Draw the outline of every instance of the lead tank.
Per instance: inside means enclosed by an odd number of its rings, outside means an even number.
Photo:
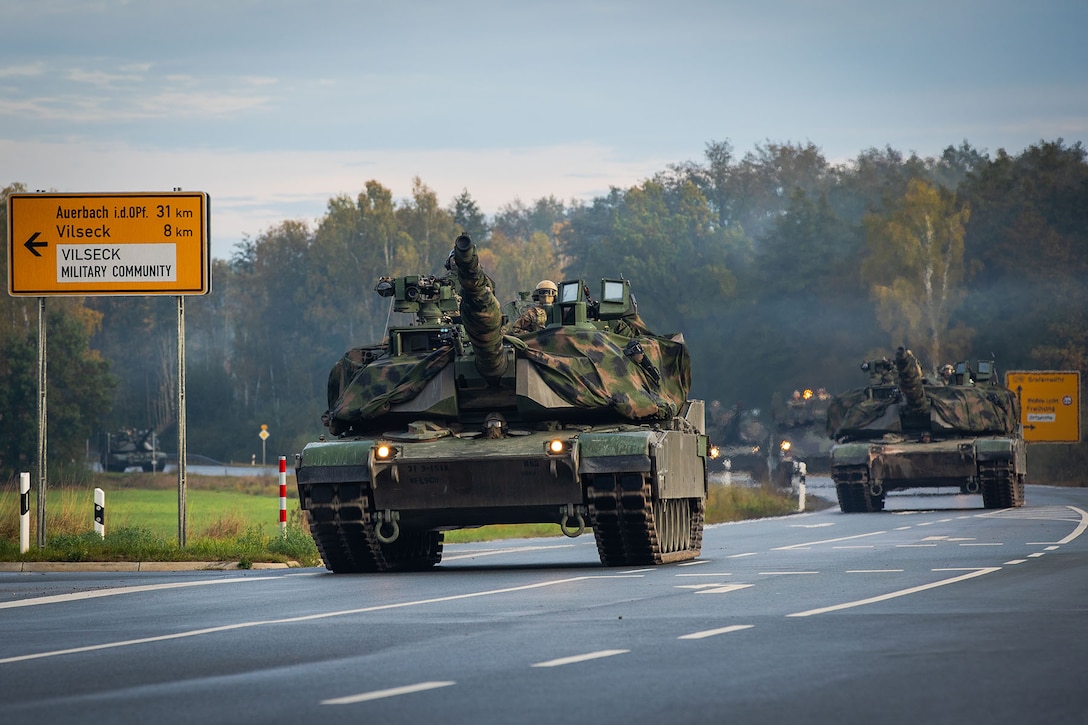
[[[882,511],[888,490],[949,487],[971,494],[981,494],[985,508],[1019,507],[1024,504],[1025,446],[1019,424],[1019,402],[1015,393],[1000,384],[992,361],[980,360],[974,368],[967,362],[957,363],[949,381],[938,383],[924,379],[918,361],[911,351],[900,347],[894,358],[863,362],[862,369],[870,374],[870,385],[834,397],[828,409],[827,433],[838,442],[830,450],[831,471],[842,512]]]
[[[295,457],[300,503],[326,567],[336,573],[425,569],[440,562],[445,530],[496,524],[557,523],[568,537],[592,529],[601,563],[611,566],[651,565],[695,558],[700,553],[707,488],[707,442],[702,401],[689,400],[690,362],[682,336],[653,335],[640,320],[626,279],[603,279],[597,300],[582,279],[561,282],[555,304],[546,308],[548,323],[543,329],[516,337],[504,333],[504,317],[469,237],[457,237],[444,276],[381,277],[375,291],[391,299],[396,311],[414,314],[414,325],[390,327],[382,343],[350,350],[331,370],[324,423],[329,431]]]

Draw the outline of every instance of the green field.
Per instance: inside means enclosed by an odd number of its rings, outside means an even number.
[[[274,496],[260,496],[229,490],[187,490],[185,507],[188,531],[197,536],[213,533],[218,529],[240,527],[279,527],[279,499],[277,486]],[[157,534],[176,534],[178,529],[178,491],[126,489],[107,493],[105,524],[108,530],[113,527],[133,527],[146,528]],[[69,504],[77,509],[82,507],[93,516],[93,495],[83,491],[62,491],[62,508]],[[297,499],[288,499],[288,515],[299,510]],[[73,499],[66,504],[63,500],[64,495]]]
[[[187,536],[212,536],[235,533],[252,527],[279,528],[279,500],[278,485],[269,485],[267,496],[233,489],[186,488],[186,504]],[[144,528],[157,536],[177,538],[179,510],[176,483],[174,489],[160,488],[151,489],[122,486],[102,487],[105,492],[105,525],[107,532],[121,528]],[[77,533],[82,530],[93,531],[94,488],[55,487],[46,491],[46,533]],[[17,532],[18,493],[5,488],[0,494],[1,533]],[[298,498],[289,498],[287,504],[289,519],[298,521]],[[30,508],[32,526],[36,525],[37,506],[35,492],[32,488]]]

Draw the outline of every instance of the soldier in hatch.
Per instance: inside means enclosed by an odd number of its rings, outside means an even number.
[[[546,279],[540,281],[532,294],[533,305],[526,309],[512,325],[511,334],[518,335],[538,331],[547,325],[549,311],[556,300],[558,292],[558,287],[553,281]]]

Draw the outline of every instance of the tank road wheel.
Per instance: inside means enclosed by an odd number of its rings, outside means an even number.
[[[654,513],[655,527],[661,553],[671,553],[684,550],[688,547],[691,530],[692,513],[688,499],[660,499],[654,501]]]
[[[655,499],[649,480],[641,474],[597,474],[592,477],[586,490],[586,500],[601,562],[607,566],[633,566],[659,564],[693,559],[700,553],[705,516],[705,502],[698,498],[670,499]]]
[[[1016,474],[1016,482],[1013,491],[1013,507],[1022,507],[1025,503],[1025,474]]]

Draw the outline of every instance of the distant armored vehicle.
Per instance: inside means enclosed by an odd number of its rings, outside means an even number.
[[[957,363],[948,384],[932,384],[923,379],[919,363],[910,351],[899,347],[894,362],[886,359],[862,363],[862,369],[870,374],[870,386],[834,397],[828,412],[827,433],[838,442],[830,448],[831,470],[842,512],[881,511],[888,491],[900,489],[949,487],[969,493],[981,493],[985,508],[1019,507],[1024,504],[1025,446],[1019,424],[1019,402],[1015,393],[1000,384],[992,360],[980,360],[974,368],[967,362]]]
[[[747,472],[755,481],[767,481],[769,460],[773,453],[770,449],[771,433],[762,421],[760,409],[746,409],[741,402],[729,408],[725,408],[716,400],[710,404],[708,431],[717,450],[719,464],[734,472]]]
[[[166,453],[159,449],[157,437],[153,430],[138,430],[130,428],[123,428],[116,432],[103,434],[100,441],[99,460],[103,470],[109,472],[123,472],[130,468],[139,468],[147,472],[160,471],[164,469],[167,457]]]
[[[414,324],[390,327],[383,343],[350,350],[332,369],[328,385],[327,436],[306,445],[295,461],[300,502],[325,565],[334,572],[378,572],[427,568],[440,562],[444,530],[495,524],[556,523],[570,537],[592,528],[601,562],[610,566],[638,566],[693,559],[700,553],[704,522],[708,448],[702,401],[688,399],[691,363],[682,337],[652,335],[639,318],[627,279],[602,279],[599,299],[593,299],[583,279],[561,282],[543,329],[516,336],[503,334],[503,315],[471,240],[465,234],[457,238],[444,276],[381,277],[375,290],[400,312],[414,314]]]
[[[774,433],[772,437],[771,480],[779,486],[789,486],[801,462],[807,472],[827,472],[829,468],[829,452],[834,441],[827,435],[827,412],[832,398],[824,388],[795,390],[789,400],[783,402],[777,393],[772,404]]]

